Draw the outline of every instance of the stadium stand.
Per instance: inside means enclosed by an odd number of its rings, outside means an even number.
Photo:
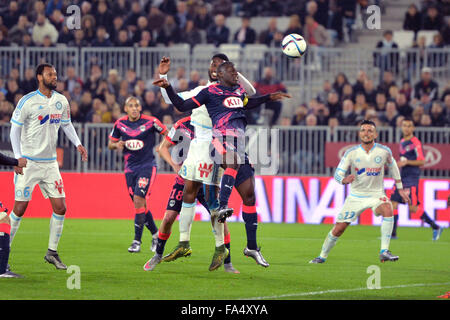
[[[74,0],[69,3],[80,7],[80,30],[69,30],[68,24],[73,18],[66,11],[69,2],[61,0],[0,1],[0,116],[1,142],[8,142],[8,126],[11,114],[17,101],[33,87],[31,71],[37,64],[45,61],[54,64],[59,74],[58,88],[72,103],[72,117],[80,133],[85,131],[83,126],[90,124],[89,130],[109,128],[114,121],[123,115],[123,111],[113,107],[122,104],[127,95],[136,95],[144,102],[146,95],[154,97],[143,112],[162,118],[167,108],[159,92],[151,83],[157,73],[157,66],[162,56],[171,56],[172,68],[169,77],[180,91],[194,72],[200,75],[199,83],[206,83],[209,58],[218,51],[225,52],[236,64],[241,72],[255,82],[261,80],[265,67],[272,67],[276,78],[283,83],[294,98],[284,103],[277,125],[283,130],[295,125],[299,134],[318,119],[315,127],[322,128],[324,136],[331,134],[328,122],[337,124],[336,131],[344,131],[349,129],[339,124],[340,118],[332,115],[328,97],[335,88],[327,87],[326,83],[333,83],[338,74],[343,73],[351,90],[343,94],[339,86],[337,109],[341,113],[343,101],[349,98],[355,105],[358,91],[362,93],[366,101],[355,120],[374,116],[386,132],[386,141],[393,141],[398,132],[395,121],[383,123],[387,111],[370,100],[380,89],[385,72],[393,72],[394,88],[386,93],[387,99],[397,100],[397,93],[404,93],[412,111],[421,110],[431,118],[431,124],[417,112],[413,115],[420,132],[425,132],[432,127],[448,127],[432,133],[448,142],[450,122],[450,25],[448,1],[415,1],[421,19],[405,22],[411,1],[352,0],[340,1],[311,0],[259,1],[250,7],[245,0],[164,1],[158,0],[114,1],[104,0],[90,1]],[[296,29],[310,41],[307,54],[300,59],[290,59],[283,55],[280,48],[282,37]],[[433,80],[439,85],[439,92],[434,101],[414,97],[410,92],[420,82],[423,67],[430,67]],[[219,12],[225,13],[225,26],[229,31],[227,41],[218,46],[208,42],[208,30]],[[250,27],[257,33],[254,42],[244,45],[234,42],[235,33],[241,28],[243,17],[250,17]],[[321,161],[316,167],[289,164],[282,173],[301,173],[308,170],[318,174],[327,174],[329,169]],[[369,16],[367,9],[371,4],[381,7],[381,30],[374,30],[367,27]],[[319,24],[325,29],[330,41],[327,45],[315,45],[314,32]],[[254,124],[267,125],[273,114],[263,107],[255,115]],[[103,154],[108,170],[118,170],[120,159],[105,150]],[[69,170],[81,170],[81,166],[74,157]],[[392,43],[383,38],[383,32],[393,30]],[[432,103],[441,105],[439,114],[431,115]],[[304,23],[307,16],[312,16],[316,22],[309,26]],[[448,175],[448,172],[429,171],[430,176]],[[293,149],[298,140],[284,136]],[[171,117],[174,122],[182,117],[182,113],[174,113]],[[97,163],[84,170],[100,168],[102,163],[99,159]],[[301,22],[293,30],[290,22],[296,20]],[[322,133],[314,136],[318,143],[323,139]],[[75,73],[77,80],[70,79],[71,73]],[[435,27],[436,21],[441,21],[440,28]],[[433,17],[435,6],[439,15]],[[377,42],[383,44],[378,48],[374,47]],[[402,116],[399,109],[395,117]],[[315,150],[318,155],[325,150]],[[399,48],[392,48],[394,42]]]
[[[410,48],[412,43],[414,42],[415,34],[413,31],[403,30],[395,30],[393,33],[393,41],[399,45],[397,46],[401,49]]]

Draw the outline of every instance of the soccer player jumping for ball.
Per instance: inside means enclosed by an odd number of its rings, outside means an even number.
[[[336,224],[327,236],[323,244],[320,255],[316,258],[310,261],[310,263],[324,263],[329,253],[351,222],[355,221],[364,210],[371,208],[375,215],[383,215],[383,220],[381,226],[381,250],[379,256],[380,262],[389,261],[395,261],[400,258],[392,254],[389,250],[390,240],[394,222],[392,205],[385,194],[384,187],[384,167],[387,165],[393,178],[395,179],[396,186],[401,197],[405,202],[410,202],[407,189],[403,189],[399,170],[395,160],[392,156],[391,150],[387,147],[374,142],[377,137],[376,125],[372,121],[364,120],[360,126],[359,136],[361,141],[360,145],[352,147],[346,151],[337,168],[334,176],[335,180],[341,184],[351,184],[350,190],[350,194],[345,201],[343,207],[338,215]],[[346,177],[347,169],[351,169],[351,174]]]
[[[168,262],[191,255],[192,250],[190,246],[190,232],[195,214],[195,200],[202,186],[209,185],[209,192],[205,192],[205,195],[214,194],[217,187],[220,183],[222,169],[214,161],[211,157],[212,127],[212,122],[205,105],[191,110],[190,123],[194,128],[194,137],[189,145],[189,149],[181,169],[178,173],[180,177],[184,179],[183,197],[179,217],[179,244],[168,254],[163,257],[162,261]],[[209,196],[208,206],[211,213],[215,240],[215,251],[209,270],[213,270],[223,262],[226,271],[235,273],[235,269],[232,267],[229,253],[230,243],[225,231],[226,225],[218,222],[218,201]],[[249,163],[241,164],[236,180],[237,190],[244,202],[245,206],[249,205],[250,210],[245,210],[246,213],[255,213],[253,200],[245,194],[248,184],[254,185],[253,170]],[[209,82],[204,86],[198,86],[191,90],[177,93],[181,98],[188,99],[197,95],[201,90],[218,83],[217,69],[220,64],[229,60],[225,54],[219,53],[212,56],[208,70]],[[260,252],[256,250],[256,240],[248,239],[248,249],[246,255],[251,256],[261,264],[267,266]],[[243,89],[250,96],[257,92],[249,81],[238,72],[239,82]],[[162,57],[159,67],[160,78],[167,79],[167,74],[170,68],[170,58]],[[158,255],[155,255],[145,268],[150,270],[154,263],[158,263]],[[166,103],[172,103],[165,89],[161,87],[161,92]],[[168,235],[162,234],[157,241],[162,243]],[[256,229],[256,225],[251,223],[251,228]]]
[[[222,178],[219,199],[219,222],[225,221],[232,209],[228,208],[228,200],[236,181],[236,177],[241,163],[245,164],[246,155],[238,155],[238,149],[242,151],[242,146],[238,147],[238,143],[243,141],[243,136],[246,125],[246,117],[243,109],[255,108],[269,100],[275,101],[291,97],[287,94],[282,92],[273,93],[258,97],[248,97],[243,89],[239,84],[239,76],[232,62],[223,62],[218,68],[217,73],[219,83],[208,87],[202,90],[193,98],[184,100],[177,95],[167,80],[161,79],[154,82],[155,85],[165,88],[174,106],[181,111],[187,111],[205,105],[212,120],[214,137],[220,142],[215,143],[216,151],[223,156],[221,165],[226,169]],[[241,186],[246,189],[240,191],[244,204],[243,216],[246,227],[248,247],[244,250],[244,254],[253,257],[260,264],[265,267],[269,266],[262,257],[256,243],[256,233],[257,217],[255,209],[254,184],[251,179],[247,185],[244,181]]]
[[[135,210],[135,237],[131,245],[127,250],[131,253],[140,252],[141,242],[144,224],[152,234],[152,239],[151,250],[155,252],[158,233],[158,229],[155,224],[152,214],[147,207],[146,198],[150,191],[156,175],[156,162],[153,155],[153,148],[155,144],[155,132],[163,135],[167,135],[167,128],[156,118],[151,116],[141,115],[142,108],[139,100],[135,97],[129,97],[125,102],[125,111],[127,115],[117,120],[111,133],[108,148],[112,150],[116,149],[124,151],[125,166],[125,176],[129,194],[134,204]]]

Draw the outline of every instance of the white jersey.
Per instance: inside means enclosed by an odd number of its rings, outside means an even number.
[[[67,98],[63,95],[53,90],[50,99],[37,90],[26,95],[20,99],[14,111],[11,121],[12,125],[14,125],[22,127],[20,146],[21,148],[21,156],[28,159],[39,162],[50,162],[56,160],[56,150],[58,135],[58,131],[62,123],[70,123],[70,108]]]
[[[357,197],[380,196],[385,195],[384,186],[384,169],[386,165],[391,169],[393,177],[397,180],[400,179],[399,171],[396,163],[392,156],[391,150],[387,147],[376,142],[369,152],[367,152],[363,149],[362,145],[355,146],[347,150],[341,160],[336,170],[334,178],[341,184],[346,172],[350,167],[351,173],[355,176],[355,180],[351,183],[350,194]]]
[[[194,139],[202,141],[212,141],[212,121],[205,105],[201,105],[201,106],[192,110],[190,123],[194,128]],[[212,84],[209,80],[206,86],[199,86],[191,90],[178,93],[178,94],[183,100],[187,100],[191,98],[196,96],[200,91]]]

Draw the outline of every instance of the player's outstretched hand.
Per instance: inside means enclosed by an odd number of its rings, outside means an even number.
[[[355,176],[352,174],[347,176],[342,180],[343,185],[344,184],[348,184],[351,183],[355,180]]]
[[[19,166],[21,168],[26,167],[27,163],[27,159],[25,158],[19,158],[18,161],[18,168]]]
[[[291,98],[291,95],[288,94],[283,92],[275,92],[270,94],[270,98],[272,101],[276,101],[281,100],[285,98]]]
[[[412,203],[410,197],[409,198],[410,193],[410,189],[408,188],[404,189],[399,189],[399,193],[404,202],[410,204]]]
[[[167,88],[170,84],[169,83],[166,79],[158,79],[153,82],[153,85],[163,88]]]
[[[167,74],[170,69],[170,58],[168,57],[163,56],[160,62],[159,67],[159,72],[162,76],[163,75]]]
[[[84,162],[86,162],[88,158],[88,155],[87,151],[83,145],[79,145],[77,148],[77,150],[81,155],[83,163]]]

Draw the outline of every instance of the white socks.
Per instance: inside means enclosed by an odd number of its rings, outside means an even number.
[[[220,246],[224,245],[224,223],[219,223],[218,220],[218,216],[216,214],[212,219],[212,221],[213,231],[215,239],[216,247],[220,247]]]
[[[389,248],[390,241],[394,223],[394,217],[384,217],[381,226],[381,251],[388,250]],[[326,259],[330,251],[335,245],[339,237],[334,236],[330,230],[323,244],[321,252],[319,257]]]
[[[191,226],[195,217],[195,209],[196,203],[186,203],[182,202],[182,208],[180,212],[179,225],[180,237],[179,241],[189,241],[190,239]]]
[[[327,236],[323,244],[321,254],[320,252],[320,257],[326,259],[328,256],[328,254],[330,251],[335,245],[338,239],[339,238],[335,236],[331,233],[333,232],[331,230],[327,235]]]
[[[55,251],[57,251],[58,244],[62,233],[65,216],[63,215],[58,215],[54,213],[53,213],[51,218],[50,221],[50,231],[48,249]]]
[[[394,217],[383,217],[383,220],[381,226],[381,251],[387,250],[389,249],[390,241],[392,233],[394,222]]]
[[[50,219],[50,226],[49,241],[48,248],[54,251],[57,251],[58,244],[62,233],[65,216],[63,215],[58,215],[54,213]],[[17,231],[20,225],[22,218],[15,215],[14,212],[11,212],[10,217],[11,230],[10,237],[10,247]]]
[[[20,225],[20,223],[22,219],[22,217],[19,217],[15,215],[13,211],[12,211],[9,217],[10,217],[11,232],[10,233],[10,246],[11,246],[13,239]]]

